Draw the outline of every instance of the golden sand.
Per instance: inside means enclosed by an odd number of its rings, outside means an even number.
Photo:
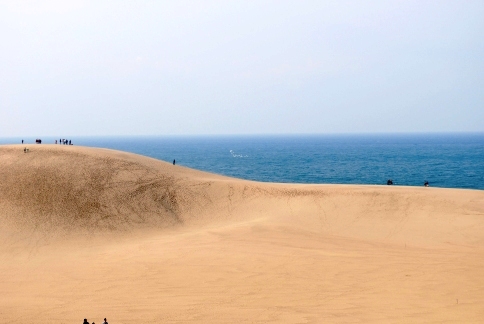
[[[56,145],[7,145],[0,148],[0,323],[81,323],[84,318],[99,324],[105,316],[111,324],[130,323],[482,323],[484,318],[484,191],[388,186],[304,185],[260,183],[219,176],[128,153],[110,150]]]

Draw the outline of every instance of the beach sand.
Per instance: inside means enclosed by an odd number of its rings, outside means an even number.
[[[141,156],[112,150],[56,145],[7,145],[0,148],[0,323],[81,323],[84,318],[99,324],[105,316],[111,324],[128,323],[482,323],[484,314],[484,191],[390,186],[312,185],[260,183],[215,175]]]

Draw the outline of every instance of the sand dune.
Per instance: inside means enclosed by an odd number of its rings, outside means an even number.
[[[481,322],[484,317],[484,191],[387,186],[309,185],[259,183],[215,175],[124,152],[71,146],[29,145],[30,152],[24,154],[23,145],[0,146],[0,290],[0,323],[81,323],[84,318],[100,323],[105,316],[111,323],[323,323],[380,322],[384,323]]]

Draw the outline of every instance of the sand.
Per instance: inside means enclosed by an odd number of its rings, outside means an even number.
[[[105,316],[110,324],[129,323],[480,323],[484,318],[484,191],[390,186],[312,185],[259,183],[215,175],[133,154],[110,150],[58,145],[8,145],[0,147],[0,323],[81,323],[84,318],[99,324]]]

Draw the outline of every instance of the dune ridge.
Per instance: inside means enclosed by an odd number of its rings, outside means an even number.
[[[0,172],[2,203],[10,206],[7,210],[21,210],[21,215],[7,217],[26,226],[32,226],[55,232],[63,229],[74,231],[78,229],[97,230],[118,230],[129,229],[138,225],[173,226],[184,222],[184,216],[196,205],[203,205],[207,195],[199,190],[194,190],[193,186],[204,186],[203,182],[194,181],[170,173],[166,170],[174,166],[163,162],[109,150],[41,145],[32,147],[29,153],[25,153],[17,146],[2,148],[2,161],[4,165]]]
[[[401,322],[456,321],[477,322],[483,317],[484,277],[479,270],[484,264],[484,191],[388,186],[313,185],[261,183],[231,178],[199,171],[133,154],[111,150],[59,145],[7,145],[0,147],[0,235],[0,287],[6,293],[0,300],[2,315],[9,322],[74,322],[89,315],[111,318],[110,323],[128,323],[143,318],[145,323],[184,322],[313,322]],[[88,260],[96,265],[94,270],[78,261]],[[72,292],[74,287],[84,291],[77,295]]]

